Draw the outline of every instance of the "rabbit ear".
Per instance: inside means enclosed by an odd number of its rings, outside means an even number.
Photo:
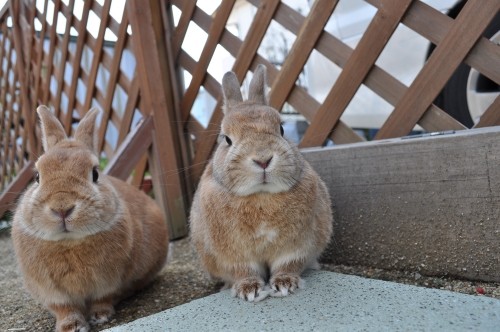
[[[42,138],[42,144],[45,152],[47,151],[59,142],[67,138],[67,136],[61,123],[60,122],[47,106],[42,105],[37,108],[37,112],[41,122]]]
[[[265,91],[267,81],[266,76],[266,67],[261,64],[257,66],[255,71],[249,87],[249,100],[255,102],[259,104],[267,105],[267,101]]]
[[[230,71],[226,73],[223,77],[222,83],[222,87],[224,98],[224,103],[225,107],[223,108],[225,114],[228,106],[234,103],[242,102],[243,100],[240,88],[240,85],[235,73]]]
[[[97,134],[95,130],[95,126],[96,118],[100,111],[96,108],[93,108],[87,112],[87,113],[82,119],[79,124],[75,132],[75,139],[83,143],[92,151],[96,154],[98,154],[98,147]]]

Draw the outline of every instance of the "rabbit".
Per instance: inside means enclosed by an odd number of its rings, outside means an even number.
[[[286,296],[304,285],[300,274],[307,268],[319,268],[318,258],[328,244],[332,235],[333,218],[330,197],[325,184],[300,153],[297,147],[283,137],[284,132],[278,111],[266,104],[266,67],[259,64],[250,83],[248,100],[243,101],[238,80],[233,72],[228,72],[223,76],[222,85],[224,103],[220,139],[211,160],[207,164],[194,196],[190,216],[191,240],[202,266],[211,277],[225,282],[224,288],[231,288],[232,296],[248,301],[259,301],[269,295]]]
[[[26,191],[19,202],[13,218],[12,235],[14,251],[25,286],[32,296],[49,309],[56,317],[56,331],[89,331],[91,325],[107,322],[114,311],[114,304],[148,284],[163,267],[166,261],[169,237],[163,213],[154,201],[140,190],[118,179],[99,172],[98,146],[95,122],[99,110],[91,109],[80,122],[73,138],[68,138],[61,124],[46,106],[41,106],[36,110],[41,121],[42,143],[45,153],[36,161],[36,180]]]

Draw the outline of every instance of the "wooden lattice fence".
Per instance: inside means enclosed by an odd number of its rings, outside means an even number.
[[[49,0],[39,1],[21,0],[9,2],[0,14],[1,131],[1,213],[8,209],[31,178],[32,163],[41,151],[34,110],[38,104],[48,104],[58,115],[69,134],[74,123],[91,107],[100,107],[104,112],[100,126],[100,139],[104,158],[109,159],[108,172],[140,185],[145,175],[151,173],[157,198],[165,210],[174,238],[187,234],[186,213],[193,190],[215,145],[222,115],[221,106],[220,77],[210,70],[217,52],[228,54],[228,61],[241,83],[259,63],[268,67],[269,103],[279,110],[288,104],[310,123],[300,142],[301,147],[323,146],[328,139],[336,144],[361,143],[364,139],[340,119],[361,85],[366,87],[393,106],[393,110],[376,135],[376,140],[407,135],[417,125],[427,131],[463,130],[468,129],[433,103],[458,66],[465,63],[496,83],[500,84],[500,46],[481,35],[499,12],[499,0],[469,0],[455,19],[418,0],[366,0],[376,11],[357,46],[352,48],[325,28],[340,1],[332,0],[315,0],[306,16],[279,0],[222,0],[213,13],[205,11],[195,0],[142,1],[138,0]],[[400,23],[437,46],[409,87],[375,63]],[[322,102],[314,98],[306,88],[297,82],[313,51],[343,69]],[[272,24],[279,24],[295,37],[284,61],[278,64],[258,51]],[[253,17],[247,33],[241,39],[232,28],[231,17],[242,6],[252,6]],[[474,127],[500,125],[500,98],[498,95]],[[190,26],[195,26],[207,36],[194,41],[202,46],[198,56],[189,53],[185,46]],[[215,102],[203,104],[207,121],[202,121],[193,113],[202,89]],[[63,20],[65,28],[58,32],[58,20]]]
[[[281,1],[267,1],[249,0],[248,2],[257,7],[252,23],[244,40],[239,39],[224,26],[236,1],[224,1],[212,17],[196,6],[196,1],[171,0],[172,5],[182,12],[173,33],[173,51],[179,66],[191,74],[193,78],[182,97],[181,109],[186,130],[195,136],[193,165],[191,174],[195,183],[199,177],[216,141],[214,134],[221,119],[219,78],[215,78],[207,72],[209,62],[217,47],[222,45],[234,58],[233,68],[241,82],[245,77],[246,73],[260,63],[267,65],[271,88],[269,96],[270,104],[280,110],[287,101],[311,123],[299,145],[303,147],[321,146],[329,136],[337,144],[361,142],[362,138],[339,119],[362,83],[394,106],[394,110],[375,138],[380,139],[407,135],[417,123],[427,131],[460,130],[467,128],[432,103],[455,69],[463,61],[498,83],[500,79],[500,47],[480,35],[498,11],[499,3],[495,1],[469,1],[456,20],[419,1],[392,1],[372,0],[366,1],[376,7],[377,11],[361,40],[354,50],[336,37],[323,29],[339,1],[316,0],[306,18]],[[411,86],[407,87],[374,63],[397,26],[401,22],[438,46]],[[314,49],[332,62],[344,69],[321,105],[302,87],[295,83],[309,56]],[[263,37],[273,20],[297,36],[284,63],[279,70],[258,53]],[[204,129],[190,113],[196,93],[202,85],[218,102],[207,125]],[[209,35],[198,62],[180,47],[190,23],[196,24]],[[498,97],[484,114],[477,127],[499,124],[500,102]]]
[[[161,13],[165,11],[165,5],[157,1],[117,1],[47,0],[43,1],[11,1],[3,8],[0,18],[2,48],[1,53],[2,68],[1,125],[2,132],[1,161],[1,214],[13,206],[14,200],[31,179],[33,163],[41,152],[35,109],[40,104],[49,105],[61,120],[68,134],[72,132],[75,123],[93,106],[104,110],[100,121],[99,138],[103,159],[110,161],[105,171],[122,178],[129,178],[138,187],[149,170],[155,184],[155,195],[168,217],[173,238],[185,235],[187,202],[185,178],[177,171],[183,167],[183,146],[173,110],[173,86],[169,79],[169,66]]]

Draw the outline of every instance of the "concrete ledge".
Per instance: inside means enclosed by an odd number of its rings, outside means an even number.
[[[231,297],[229,291],[224,291],[127,324],[106,330],[110,332],[196,331],[364,331],[421,331],[452,330],[495,331],[500,325],[500,301],[495,299],[424,288],[322,271],[315,271],[305,274],[306,288],[286,298],[269,298],[259,303],[249,303]]]
[[[326,182],[331,194],[335,212],[334,233],[332,244],[324,256],[325,260],[333,263],[351,265],[363,265],[388,269],[412,270],[431,275],[448,275],[475,280],[500,282],[500,161],[500,127],[492,127],[433,137],[391,140],[303,151],[305,156]]]

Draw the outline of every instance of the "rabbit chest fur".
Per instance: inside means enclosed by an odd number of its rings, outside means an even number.
[[[192,235],[195,242],[203,242],[204,249],[218,256],[220,261],[224,261],[230,264],[238,264],[245,261],[257,263],[263,265],[270,266],[273,262],[286,254],[299,257],[301,253],[306,254],[319,244],[324,245],[328,244],[330,232],[328,225],[317,220],[329,219],[331,211],[328,207],[326,187],[320,186],[308,173],[303,177],[301,182],[288,191],[279,193],[262,193],[243,197],[225,193],[225,189],[211,176],[211,165],[209,165],[199,187],[192,212],[192,219],[203,218],[203,222],[192,224]],[[310,200],[311,195],[320,200]],[[289,204],[292,198],[295,204]]]
[[[121,236],[116,236],[110,241],[106,233],[93,235],[92,247],[88,245],[85,240],[80,240],[61,241],[54,243],[32,237],[20,231],[16,231],[16,238],[17,246],[26,286],[39,300],[47,304],[56,303],[67,303],[69,298],[74,302],[81,304],[90,299],[99,299],[111,293],[117,292],[122,286],[130,269],[131,261],[129,256],[132,248],[132,241],[126,236],[131,230],[124,229]],[[103,255],[104,252],[116,252],[112,257]],[[124,223],[116,227],[127,227]]]

